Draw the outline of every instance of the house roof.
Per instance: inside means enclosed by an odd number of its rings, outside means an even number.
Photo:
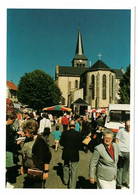
[[[17,86],[12,82],[11,81],[7,81],[7,87],[10,89],[17,91]]]
[[[78,98],[77,100],[73,102],[73,104],[77,104],[87,106],[89,104],[83,100],[84,99]]]
[[[61,76],[79,76],[87,70],[90,68],[81,67],[83,68],[77,67],[73,67],[63,66],[59,66],[59,70],[58,75]]]

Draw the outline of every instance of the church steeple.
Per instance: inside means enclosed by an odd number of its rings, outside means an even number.
[[[84,56],[84,52],[83,45],[82,36],[80,32],[78,32],[78,35],[76,49],[75,56],[72,61],[72,66],[75,67],[87,67],[87,63],[88,59]]]
[[[76,50],[76,55],[83,55],[84,52],[83,47],[82,37],[80,32],[78,32],[78,36]]]

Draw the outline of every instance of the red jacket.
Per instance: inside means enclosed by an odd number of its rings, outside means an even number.
[[[62,125],[68,125],[69,123],[69,121],[67,117],[65,116],[63,116],[61,120]]]

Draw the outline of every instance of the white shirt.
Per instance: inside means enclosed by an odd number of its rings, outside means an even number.
[[[48,127],[49,127],[51,131],[51,123],[49,119],[44,118],[40,120],[40,125],[38,130],[38,134],[39,134],[43,133],[45,128]]]
[[[124,129],[126,128],[122,128],[120,129],[119,130],[119,131],[116,136],[116,137],[119,141],[118,146],[119,144],[119,148],[121,152],[130,152],[130,133],[129,132]]]

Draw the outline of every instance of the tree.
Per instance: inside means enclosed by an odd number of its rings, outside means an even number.
[[[37,110],[45,107],[54,105],[59,104],[61,96],[61,93],[59,89],[56,85],[53,79],[47,74],[44,71],[40,70],[35,70],[35,71],[28,73],[24,73],[26,74],[22,77],[21,78],[19,83],[17,95],[18,99],[21,103],[26,104],[30,107]]]
[[[123,77],[120,81],[120,89],[119,91],[120,99],[119,103],[128,104],[130,103],[130,64],[127,68],[127,69],[124,75],[123,76]]]

